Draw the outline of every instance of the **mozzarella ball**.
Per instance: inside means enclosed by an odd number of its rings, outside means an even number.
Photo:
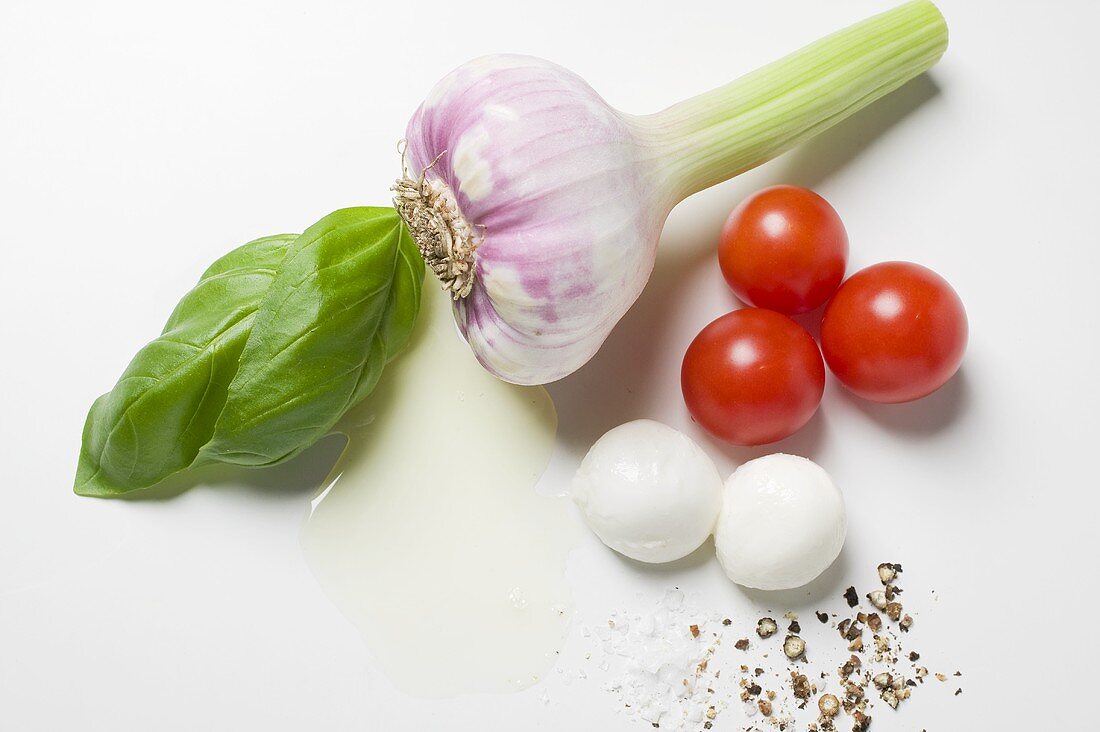
[[[608,547],[632,559],[652,563],[669,562],[686,556],[700,546],[712,532],[722,503],[722,480],[712,460],[691,438],[675,429],[651,420],[637,420],[619,426],[604,434],[588,451],[573,480],[572,497],[583,513],[587,524]]]
[[[715,532],[716,557],[730,579],[743,586],[764,590],[790,589],[807,584],[828,568],[840,553],[846,534],[846,514],[843,496],[824,469],[806,458],[783,454],[773,454],[747,462],[737,469],[725,484],[722,507]]]

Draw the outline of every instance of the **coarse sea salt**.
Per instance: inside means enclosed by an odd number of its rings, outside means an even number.
[[[760,636],[752,631],[763,621],[779,617],[775,610],[756,606],[737,618],[702,610],[678,588],[666,591],[655,605],[638,593],[640,604],[630,611],[613,613],[607,621],[591,627],[591,642],[604,651],[596,665],[605,690],[618,700],[618,711],[642,727],[695,732],[713,729],[720,714],[724,729],[730,723],[743,732],[806,729],[840,729],[841,720],[822,715],[819,707],[823,694],[833,694],[832,709],[839,705],[848,720],[859,726],[859,715],[870,717],[880,701],[894,710],[930,677],[923,656],[908,647],[912,617],[905,628],[901,619],[879,617],[860,604],[854,586],[844,593],[845,607],[836,612],[815,611],[817,621],[802,627],[794,610],[782,613],[788,631]],[[791,637],[803,640],[812,647],[812,662],[803,654],[791,660],[782,648]],[[875,643],[856,650],[849,648],[851,627],[857,627],[856,638],[868,627]],[[951,692],[952,685],[943,688],[953,697],[962,694],[961,687]],[[935,678],[946,683],[948,675],[936,672]],[[723,643],[723,633],[736,642]],[[900,594],[900,588],[890,583],[893,593]],[[649,606],[648,612],[637,613],[637,608]],[[901,565],[888,565],[899,574]],[[850,604],[849,594],[858,599]]]
[[[721,624],[716,615],[701,612],[685,600],[683,592],[675,588],[666,592],[650,612],[639,614],[613,613],[605,626],[597,626],[594,631],[606,656],[599,668],[607,667],[613,680],[605,684],[605,689],[616,695],[625,714],[659,726],[663,730],[696,730],[705,719],[710,708],[717,706],[713,690],[717,676],[708,663],[721,641]]]

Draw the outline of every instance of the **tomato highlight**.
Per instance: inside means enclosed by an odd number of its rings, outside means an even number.
[[[718,252],[719,263],[725,279],[738,298],[750,305],[765,308],[789,315],[810,312],[823,304],[833,295],[843,278],[848,258],[848,237],[839,215],[825,199],[811,190],[789,185],[778,185],[758,191],[741,202],[730,215],[722,231]]]
[[[825,383],[825,369],[819,349],[811,336],[803,327],[784,315],[764,309],[748,308],[728,313],[706,326],[689,345],[682,364],[681,385],[685,402],[694,420],[715,437],[739,445],[759,445],[777,441],[792,434],[808,422],[820,405]]]
[[[962,302],[955,290],[938,274],[922,266],[906,262],[884,262],[859,271],[842,285],[824,312],[821,333],[822,351],[830,369],[847,388],[859,396],[876,402],[897,403],[915,400],[936,391],[954,375],[961,364],[968,340],[968,322]]]

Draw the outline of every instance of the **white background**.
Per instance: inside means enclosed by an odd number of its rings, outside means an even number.
[[[379,3],[301,2],[73,3],[0,2],[0,455],[0,730],[462,729],[632,730],[595,679],[566,686],[557,678],[521,694],[425,701],[398,693],[378,671],[357,632],[323,595],[303,561],[297,538],[312,495],[336,452],[331,443],[276,471],[222,474],[173,499],[101,502],[73,496],[71,486],[85,410],[161,326],[176,301],[216,256],[260,234],[301,230],[338,206],[386,203],[404,122],[435,80],[469,57],[502,50],[546,56],[580,73],[617,108],[647,112],[715,86],[841,26],[890,7],[888,0],[669,3],[519,2]],[[699,327],[735,305],[713,262],[713,245],[725,213],[747,192],[776,181],[813,186],[838,208],[851,235],[852,269],[885,259],[915,259],[947,276],[967,303],[973,337],[962,373],[936,396],[908,406],[880,407],[856,401],[830,379],[820,416],[780,448],[812,456],[831,472],[848,496],[851,534],[840,564],[806,592],[768,599],[738,591],[703,553],[670,569],[651,570],[617,559],[588,536],[570,562],[578,626],[601,621],[612,608],[650,600],[674,582],[709,604],[748,619],[759,607],[832,605],[849,581],[868,583],[879,560],[902,561],[926,656],[964,672],[962,697],[937,687],[915,696],[905,713],[876,715],[875,730],[1084,728],[1092,716],[1098,538],[1097,413],[1098,133],[1099,5],[1089,2],[944,2],[952,46],[935,71],[786,157],[682,204],[668,222],[655,277],[593,364],[551,389],[562,421],[553,479],[561,479],[598,434],[627,418],[654,417],[692,431],[728,469],[763,450],[724,449],[692,430],[679,400],[677,373],[681,352]],[[574,633],[562,664],[576,668],[582,650]]]

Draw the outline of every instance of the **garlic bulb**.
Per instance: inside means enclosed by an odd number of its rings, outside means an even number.
[[[826,38],[730,84],[648,116],[632,116],[613,110],[581,77],[542,59],[511,55],[486,56],[463,65],[438,82],[407,125],[402,177],[395,185],[395,205],[410,228],[427,263],[453,297],[456,322],[480,362],[495,375],[518,384],[546,383],[567,376],[589,360],[640,294],[652,270],[660,232],[670,209],[686,196],[760,164],[835,123],[935,64],[947,46],[946,24],[933,4],[916,0]]]

